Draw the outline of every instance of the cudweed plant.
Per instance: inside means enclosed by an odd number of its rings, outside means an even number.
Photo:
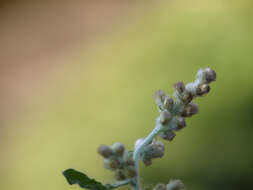
[[[183,82],[178,82],[174,84],[175,92],[174,91],[175,101],[172,97],[160,90],[156,92],[153,96],[160,113],[156,120],[156,125],[152,132],[145,138],[140,138],[135,142],[134,151],[127,151],[124,145],[118,142],[113,144],[112,146],[102,145],[98,148],[98,152],[102,157],[104,161],[104,168],[113,171],[116,180],[115,184],[103,184],[93,179],[91,179],[85,174],[73,169],[66,169],[63,173],[70,185],[75,184],[79,184],[79,187],[94,190],[110,190],[126,185],[130,185],[135,190],[141,190],[139,179],[140,179],[139,172],[139,162],[142,161],[146,166],[150,166],[154,159],[160,158],[164,156],[165,147],[162,142],[157,140],[157,136],[168,141],[172,141],[175,137],[177,132],[186,127],[185,118],[190,117],[198,113],[198,105],[193,103],[193,99],[197,97],[201,97],[207,94],[210,90],[210,83],[216,80],[216,72],[210,68],[205,68],[198,71],[194,82],[189,83],[185,86]],[[153,190],[184,190],[184,184],[179,180],[170,180],[168,184],[159,184],[154,187]]]

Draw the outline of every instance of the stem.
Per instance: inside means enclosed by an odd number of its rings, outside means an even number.
[[[135,167],[136,173],[137,174],[134,180],[132,180],[132,185],[134,188],[134,190],[142,190],[140,189],[139,178],[139,164],[140,156],[142,152],[146,145],[147,145],[164,129],[161,123],[160,124],[160,119],[158,116],[158,119],[156,121],[156,125],[152,132],[135,148],[133,155],[133,159],[135,163]],[[173,119],[175,115],[176,116],[180,110],[184,105],[181,101],[178,101],[174,107],[174,108],[171,112],[173,117],[169,125],[170,127],[173,123]]]
[[[113,185],[113,188],[117,188],[121,186],[127,185],[132,182],[130,181],[132,180],[127,180],[120,182]]]
[[[134,189],[136,190],[140,190],[139,177],[139,163],[140,155],[146,145],[147,145],[160,133],[162,129],[162,124],[161,126],[160,122],[157,122],[156,126],[153,130],[141,143],[138,147],[134,150],[133,159],[135,163],[135,167],[137,175],[136,176],[134,183]]]

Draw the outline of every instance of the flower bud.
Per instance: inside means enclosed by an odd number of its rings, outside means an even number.
[[[162,142],[158,141],[156,141],[156,144],[160,150],[161,149],[164,153],[165,149],[164,144]]]
[[[125,170],[125,174],[127,178],[132,178],[136,177],[137,173],[134,167],[127,167]]]
[[[119,160],[118,160],[114,158],[110,159],[105,159],[104,162],[104,166],[106,169],[113,170],[119,169],[121,165]]]
[[[208,84],[209,83],[216,80],[216,72],[210,68],[208,67],[204,69],[204,74],[205,80]]]
[[[134,160],[132,159],[128,159],[128,161],[127,159],[125,163],[129,166],[134,166],[135,164]]]
[[[116,142],[118,143],[114,143],[112,146],[113,152],[118,156],[122,157],[124,153],[125,149],[124,145],[120,143]]]
[[[185,88],[185,91],[191,93],[193,95],[195,95],[196,91],[196,83],[194,82],[190,82],[189,84],[188,82]]]
[[[167,136],[166,140],[171,141],[173,140],[176,135],[174,132],[171,132],[167,134]]]
[[[183,82],[178,82],[174,84],[174,88],[180,93],[183,93],[185,89],[185,86]]]
[[[166,97],[164,101],[164,105],[165,109],[170,110],[172,110],[174,105],[174,101],[171,97],[167,96]]]
[[[186,123],[184,118],[182,117],[177,117],[176,124],[176,129],[175,130],[177,131],[182,129],[186,127]]]
[[[146,154],[150,156],[152,158],[159,158],[163,157],[164,153],[164,147],[161,146],[161,143],[160,145],[154,144],[150,144],[150,146],[149,144],[147,148],[147,152]]]
[[[145,165],[148,166],[152,165],[152,161],[151,158],[145,158],[145,156],[142,160]]]
[[[110,146],[105,145],[101,145],[98,149],[98,153],[105,158],[108,158],[113,155],[113,152]]]
[[[117,181],[121,181],[126,179],[126,177],[123,171],[121,170],[119,170],[115,172],[115,178]]]
[[[168,111],[162,111],[160,114],[160,120],[162,124],[166,124],[167,123],[171,120],[172,116]]]
[[[160,137],[164,139],[165,140],[172,141],[176,135],[173,131],[166,131],[168,132],[164,132],[160,134]]]
[[[134,160],[133,159],[133,155],[128,152],[124,159],[124,163],[125,162],[127,166],[134,166],[135,164]]]
[[[153,97],[156,103],[159,107],[162,106],[165,99],[166,95],[162,90],[159,90],[153,94]]]
[[[188,92],[187,92],[182,96],[181,100],[186,104],[190,103],[192,101],[193,97],[192,93]]]
[[[181,115],[183,117],[191,117],[193,115],[197,114],[199,110],[198,107],[198,105],[196,104],[191,103],[191,104],[186,105]]]
[[[152,189],[155,190],[166,190],[166,185],[164,184],[158,184]]]
[[[169,184],[167,184],[167,190],[183,190],[184,189],[184,185],[181,180],[170,180]]]
[[[164,156],[164,151],[163,151],[160,149],[155,149],[152,154],[152,158],[160,158]]]
[[[196,94],[199,96],[201,96],[208,93],[210,90],[210,86],[207,84],[202,84],[198,86],[196,90]]]

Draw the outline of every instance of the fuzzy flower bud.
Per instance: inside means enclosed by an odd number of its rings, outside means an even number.
[[[185,91],[190,93],[194,96],[196,93],[196,83],[194,82],[190,82],[189,84],[188,82],[185,88]]]
[[[173,131],[165,131],[167,132],[162,132],[160,135],[160,137],[164,139],[165,140],[172,141],[176,135]]]
[[[172,116],[168,111],[162,111],[160,114],[160,120],[162,124],[166,124],[167,123],[171,120]]]
[[[124,153],[125,149],[124,145],[120,143],[116,142],[118,143],[114,143],[112,146],[112,149],[114,153],[118,156],[122,157]]]
[[[152,159],[156,158],[160,158],[163,157],[164,153],[165,150],[164,145],[163,143],[155,140],[156,141],[154,141],[150,144],[146,146],[142,154],[142,160],[146,166],[148,166],[152,164]]]
[[[164,184],[158,184],[152,189],[155,190],[166,190],[166,185]]]
[[[170,96],[166,96],[165,100],[164,101],[164,105],[165,109],[170,110],[172,110],[174,105],[174,101]]]
[[[134,160],[133,159],[133,154],[132,154],[128,152],[127,153],[126,155],[125,153],[124,162],[125,162],[127,166],[134,166],[135,164]]]
[[[185,104],[187,104],[191,102],[193,98],[193,96],[191,92],[185,92],[181,99]]]
[[[196,95],[201,96],[208,93],[210,90],[210,86],[207,84],[201,84],[203,85],[199,85],[196,90]]]
[[[169,184],[167,184],[167,190],[183,190],[184,189],[184,185],[181,180],[170,180]]]
[[[191,117],[193,115],[197,114],[199,110],[198,105],[193,103],[190,104],[187,105],[187,107],[186,105],[181,115],[183,117]]]
[[[121,170],[119,170],[115,172],[115,178],[117,181],[121,181],[126,179],[126,177],[123,171]]]
[[[204,74],[206,82],[209,83],[216,80],[216,72],[210,68],[209,67],[204,69]]]
[[[208,66],[207,68],[201,69],[197,72],[197,77],[201,82],[202,83],[209,83],[216,80],[216,72],[210,68]]]
[[[162,90],[159,90],[153,94],[153,97],[155,101],[158,106],[159,107],[163,106],[163,103],[165,99],[166,95]]]
[[[184,118],[182,117],[177,117],[176,122],[176,129],[175,130],[177,131],[182,129],[186,127],[186,123]]]
[[[160,141],[157,141],[155,142],[157,147],[164,152],[165,150],[164,144]]]
[[[105,159],[104,162],[104,168],[111,170],[115,170],[120,168],[120,164],[121,165],[119,160],[115,159]]]
[[[152,165],[152,161],[151,158],[145,158],[145,156],[142,160],[145,165],[148,166]]]
[[[125,170],[125,174],[127,178],[132,178],[136,177],[137,173],[134,167],[127,167]]]
[[[98,149],[98,153],[105,158],[108,158],[113,155],[113,152],[110,146],[105,145],[101,145]]]
[[[178,82],[174,84],[174,88],[180,93],[183,93],[185,89],[185,86],[183,82]]]
[[[151,144],[149,145],[148,146],[148,155],[149,153],[151,157],[154,158],[159,158],[163,157],[164,153],[164,146],[162,147],[159,145],[155,144]]]

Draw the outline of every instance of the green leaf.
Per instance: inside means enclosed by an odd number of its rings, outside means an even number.
[[[99,182],[94,179],[90,179],[88,176],[81,172],[77,171],[73,169],[68,169],[64,171],[63,174],[66,178],[68,182],[70,185],[77,184],[82,188],[84,188],[94,190],[109,190],[114,188],[114,186],[108,184],[104,185],[103,184]]]
[[[68,169],[64,171],[63,174],[67,180],[70,185],[77,184],[82,188],[94,190],[110,190],[126,185],[131,184],[131,180],[127,180],[111,185],[112,184],[107,184],[103,185],[103,184],[99,182],[94,179],[90,179],[87,175],[81,172],[77,171],[73,169]]]

